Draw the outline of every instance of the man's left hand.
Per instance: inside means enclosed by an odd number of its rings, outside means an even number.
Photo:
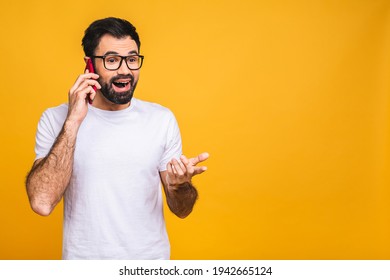
[[[204,161],[208,159],[209,155],[208,153],[202,153],[197,156],[189,159],[187,159],[183,154],[180,158],[180,161],[176,159],[172,159],[167,165],[167,171],[166,180],[168,187],[176,189],[181,185],[185,183],[191,183],[192,176],[200,174],[207,170],[207,166],[195,166],[199,163]]]

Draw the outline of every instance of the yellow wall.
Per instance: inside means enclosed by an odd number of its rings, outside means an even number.
[[[126,17],[137,26],[142,42],[141,51],[146,57],[135,95],[139,98],[160,103],[174,110],[181,128],[185,154],[192,156],[204,151],[209,151],[208,172],[193,181],[199,187],[200,197],[193,214],[184,221],[166,213],[173,259],[390,259],[390,153],[389,149],[390,37],[390,2],[386,0],[341,0],[215,1],[209,0],[187,1],[80,1],[68,0],[59,4],[55,1],[4,1],[0,4],[1,46],[1,103],[0,220],[0,259],[57,259],[61,257],[62,204],[48,219],[38,216],[30,210],[24,188],[24,179],[33,162],[35,129],[39,118],[44,109],[67,101],[67,92],[83,69],[83,53],[80,45],[84,30],[93,20],[108,16]]]

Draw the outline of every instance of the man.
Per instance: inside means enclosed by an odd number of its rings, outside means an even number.
[[[178,125],[171,111],[159,105],[132,98],[138,81],[143,58],[140,54],[140,41],[134,26],[125,20],[114,18],[106,18],[92,23],[85,32],[82,42],[85,54],[85,60],[91,59],[96,73],[86,72],[80,75],[69,92],[69,103],[44,111],[39,123],[36,138],[36,159],[26,181],[26,187],[32,209],[37,213],[44,216],[49,215],[64,196],[63,259],[169,259],[170,249],[163,214],[161,181],[165,192],[168,206],[180,219],[189,215],[197,198],[197,192],[191,182],[192,177],[205,171],[206,167],[195,166],[209,157],[207,153],[188,159],[181,154],[181,139]]]

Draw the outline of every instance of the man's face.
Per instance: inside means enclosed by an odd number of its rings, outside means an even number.
[[[125,61],[123,60],[119,69],[115,70],[107,70],[104,66],[103,59],[97,58],[95,60],[95,70],[99,77],[98,82],[102,87],[100,90],[103,96],[109,101],[115,104],[128,104],[131,100],[139,78],[139,70],[130,70],[127,66]],[[139,54],[139,51],[136,42],[129,36],[119,39],[107,34],[102,36],[100,42],[95,51],[95,56],[102,56],[110,54],[125,56]]]

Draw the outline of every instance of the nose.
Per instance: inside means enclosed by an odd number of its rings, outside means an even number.
[[[127,66],[126,61],[122,58],[121,64],[118,70],[117,69],[118,74],[120,74],[127,75],[131,73],[131,71]]]

